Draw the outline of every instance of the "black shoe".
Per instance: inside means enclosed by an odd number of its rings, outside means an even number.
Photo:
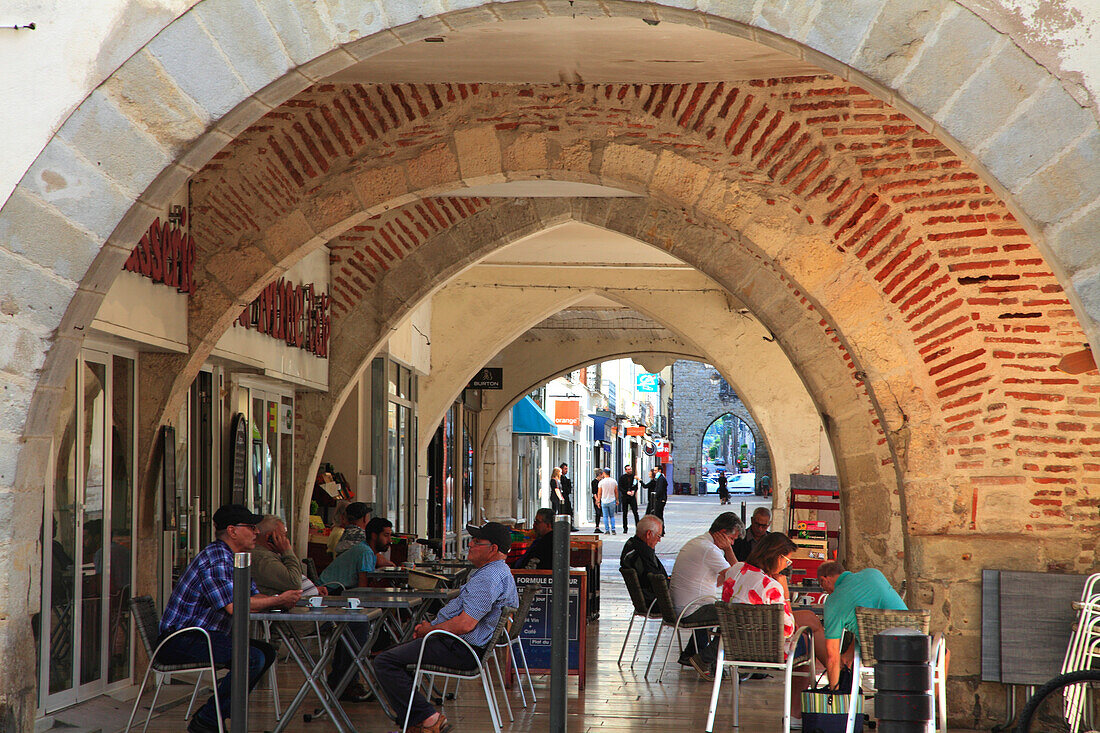
[[[188,733],[219,733],[218,727],[207,722],[201,719],[198,714],[195,714],[188,723],[187,728]]]
[[[689,660],[690,664],[697,672],[702,679],[710,682],[714,682],[714,669],[707,664],[699,654],[695,654]]]
[[[598,527],[596,527],[594,531],[596,533],[601,534],[604,532]]]
[[[611,530],[611,534],[614,535],[616,534],[616,532],[613,528],[613,530]]]
[[[370,690],[366,689],[360,683],[356,682],[349,685],[341,695],[339,699],[342,702],[350,702],[355,703],[366,702],[374,698]]]
[[[572,532],[576,532],[580,531],[578,527],[572,526],[570,531]]]

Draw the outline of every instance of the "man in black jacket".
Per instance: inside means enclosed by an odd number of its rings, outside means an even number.
[[[625,469],[623,474],[618,478],[619,495],[623,514],[623,527],[624,535],[628,530],[628,510],[632,510],[636,524],[639,520],[637,500],[638,483],[632,466],[628,465]]]
[[[568,476],[568,464],[563,462],[560,466],[561,473],[560,484],[561,491],[564,498],[564,504],[561,510],[569,515],[571,531],[577,531],[574,519],[573,484],[571,480]]]
[[[533,527],[536,537],[521,557],[512,563],[512,569],[529,569],[548,570],[552,569],[553,547],[553,534],[555,519],[553,510],[545,507],[537,510],[533,523]]]
[[[654,480],[655,484],[653,494],[653,505],[652,514],[662,520],[662,533],[663,531],[663,513],[668,494],[668,483],[663,473],[662,467],[658,464],[655,468],[655,476]]]
[[[636,534],[627,540],[620,558],[620,567],[633,569],[637,573],[645,601],[647,606],[653,602],[655,595],[648,580],[648,574],[657,573],[668,579],[668,575],[664,566],[656,557],[655,548],[663,533],[663,523],[657,516],[645,515],[636,524]]]

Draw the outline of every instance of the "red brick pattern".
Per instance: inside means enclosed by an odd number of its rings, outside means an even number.
[[[580,130],[589,144],[624,143],[679,153],[800,216],[878,288],[894,329],[906,329],[912,341],[912,362],[924,368],[910,377],[923,395],[892,395],[902,413],[919,414],[913,400],[924,400],[938,413],[945,483],[973,495],[966,517],[948,519],[944,531],[981,528],[980,496],[1000,486],[1022,487],[1031,498],[1026,529],[1100,528],[1092,486],[1100,481],[1100,436],[1099,381],[1052,371],[1061,355],[1086,341],[1066,297],[1037,249],[997,196],[955,154],[905,116],[859,88],[832,76],[721,83],[638,85],[489,86],[472,84],[316,85],[274,111],[231,143],[196,179],[195,230],[202,250],[228,246],[299,206],[318,183],[350,167],[400,163],[451,141],[454,127],[494,124],[503,146],[522,134],[545,134],[574,142]],[[427,199],[368,221],[333,242],[335,318],[376,284],[378,276],[428,236],[487,205],[477,199]],[[838,348],[857,382],[864,379],[827,315],[819,323]],[[792,298],[813,312],[815,301],[787,279]]]

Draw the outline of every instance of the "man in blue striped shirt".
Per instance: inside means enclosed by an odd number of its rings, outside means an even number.
[[[475,568],[457,596],[443,607],[432,622],[423,622],[414,629],[415,640],[390,649],[376,657],[375,666],[379,680],[398,715],[398,723],[403,723],[405,710],[412,692],[412,676],[407,670],[407,666],[416,664],[423,646],[423,663],[477,669],[477,663],[465,645],[453,638],[442,634],[433,636],[425,642],[424,637],[433,630],[441,629],[459,636],[480,653],[488,643],[499,620],[503,607],[518,607],[518,590],[505,560],[511,545],[511,531],[501,523],[489,522],[480,527],[466,526],[471,538],[467,558]],[[409,719],[411,728],[425,733],[441,733],[452,730],[444,715],[438,712],[418,690],[413,697]]]
[[[165,663],[208,662],[211,648],[216,666],[230,667],[232,654],[231,623],[233,611],[233,553],[250,552],[256,544],[256,526],[263,518],[238,503],[220,507],[213,516],[217,539],[204,548],[187,567],[169,598],[160,626],[160,638],[167,640],[157,659]],[[274,660],[275,649],[263,641],[252,639],[249,651],[249,690],[255,685]],[[272,596],[261,595],[252,582],[250,606],[245,612],[293,606],[301,596],[300,588]],[[213,695],[188,723],[188,733],[215,733],[218,729],[217,710]],[[223,676],[216,688],[221,715],[228,718],[230,710],[231,673]],[[189,627],[199,627],[209,632],[210,648],[201,632],[188,632],[167,638],[175,632]]]

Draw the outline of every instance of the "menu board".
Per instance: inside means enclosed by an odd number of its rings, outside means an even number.
[[[519,634],[528,666],[532,672],[549,672],[551,667],[552,630],[551,611],[552,570],[515,570],[513,574],[520,594],[531,584],[541,587],[533,602]],[[569,577],[568,622],[568,673],[578,675],[580,689],[584,689],[586,648],[584,631],[587,614],[587,575],[586,571],[572,570]]]

